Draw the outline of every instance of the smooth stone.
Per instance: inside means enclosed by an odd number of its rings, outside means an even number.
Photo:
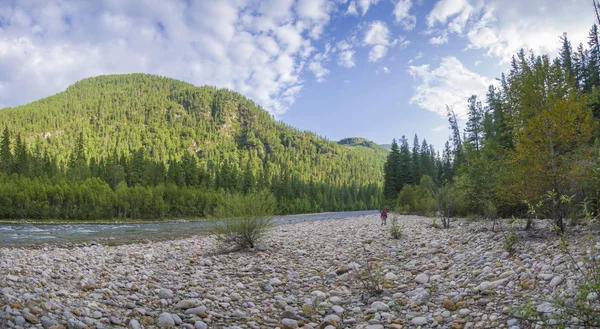
[[[384,280],[387,281],[394,281],[398,280],[398,276],[391,272],[389,272],[384,275]]]
[[[163,288],[161,288],[158,293],[158,296],[161,298],[168,299],[173,298],[173,291],[169,289]]]
[[[331,309],[336,313],[340,313],[340,314],[344,312],[345,311],[344,308],[338,305],[333,305]]]
[[[424,284],[429,282],[429,276],[426,274],[422,273],[418,275],[417,275],[415,279],[416,282],[420,284]]]
[[[19,326],[23,326],[26,322],[25,318],[22,316],[16,316],[14,320],[15,324]]]
[[[427,320],[425,317],[416,317],[412,319],[411,322],[414,325],[426,325],[428,321]]]
[[[182,300],[178,302],[175,306],[175,309],[189,309],[195,307],[197,303],[196,302],[195,300],[188,299],[186,300]]]
[[[563,282],[564,279],[563,276],[556,276],[550,281],[549,286],[553,288],[559,285]]]
[[[184,312],[184,314],[196,314],[203,313],[207,311],[207,307],[203,305],[202,306],[186,309]]]
[[[129,323],[128,327],[130,328],[128,329],[141,329],[141,325],[140,324],[136,319],[132,319]]]
[[[281,320],[281,325],[286,329],[295,329],[299,328],[298,321],[293,319],[285,318]]]
[[[161,313],[156,323],[157,326],[162,328],[166,328],[175,326],[175,322],[171,314],[167,313]]]
[[[208,325],[205,322],[201,321],[196,321],[194,324],[195,328],[198,329],[208,329]]]
[[[372,308],[378,311],[382,311],[386,312],[390,309],[388,305],[380,301],[376,301],[371,304],[371,308]]]

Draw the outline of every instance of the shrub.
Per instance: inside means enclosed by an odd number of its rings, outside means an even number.
[[[587,256],[583,260],[583,264],[579,263],[571,253],[569,245],[563,237],[559,237],[559,247],[568,257],[580,273],[574,290],[569,290],[562,293],[557,292],[549,303],[549,307],[553,309],[553,313],[543,313],[539,311],[539,307],[534,307],[530,302],[518,307],[512,311],[515,316],[527,322],[533,322],[543,327],[568,328],[600,328],[600,246],[597,242],[597,237],[590,233],[586,237]],[[585,211],[586,216],[583,220],[590,227],[597,220],[590,212]],[[582,248],[580,245],[572,248]]]
[[[274,195],[268,191],[259,191],[246,194],[231,194],[224,197],[214,210],[214,217],[211,221],[211,233],[215,234],[222,247],[237,250],[242,250],[248,248],[252,248],[266,237],[269,231],[274,225],[273,218],[273,214],[276,208],[276,203]]]
[[[367,296],[373,296],[380,295],[383,291],[383,275],[380,270],[371,264],[368,264],[356,272],[355,277],[363,291]]]
[[[403,234],[403,232],[402,228],[398,223],[398,219],[396,215],[391,215],[391,221],[390,234],[392,238],[397,239],[401,238]]]
[[[520,240],[519,236],[512,230],[510,232],[504,235],[504,239],[502,244],[502,248],[511,255],[515,254],[517,250],[517,246]]]

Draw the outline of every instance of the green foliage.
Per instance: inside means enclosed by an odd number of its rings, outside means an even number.
[[[391,219],[390,234],[393,239],[399,239],[403,236],[403,231],[402,227],[398,222],[398,218],[395,214],[391,214]]]
[[[126,74],[101,76],[82,80],[56,95],[22,106],[0,110],[0,122],[5,123],[0,144],[0,172],[9,176],[14,174],[31,179],[29,184],[40,184],[32,192],[68,180],[77,186],[92,178],[101,179],[111,190],[102,193],[119,195],[116,202],[101,213],[123,218],[141,217],[154,218],[188,216],[203,216],[211,211],[213,196],[267,189],[277,196],[277,214],[376,209],[380,203],[382,171],[387,152],[384,148],[341,145],[306,131],[301,131],[277,121],[252,101],[230,90],[194,86],[177,80],[145,74]],[[44,195],[27,195],[26,199],[34,199],[49,206],[64,198],[59,189],[52,189]],[[40,218],[39,214],[28,210],[29,204],[25,201],[25,209],[12,209],[0,214],[1,218]],[[75,198],[68,213],[62,210],[52,213],[59,218],[74,218],[73,208],[81,208],[81,199]],[[153,202],[156,212],[137,208],[148,198]]]
[[[407,213],[425,216],[435,216],[435,200],[430,190],[426,185],[431,181],[429,176],[424,176],[424,180],[422,179],[423,184],[415,186],[413,185],[405,185],[398,195],[395,210],[402,213]]]
[[[511,255],[515,254],[517,250],[518,243],[520,242],[520,238],[512,228],[509,232],[504,235],[503,243],[502,244],[502,248]]]
[[[383,274],[381,270],[370,263],[368,263],[355,272],[354,278],[357,281],[365,296],[375,296],[379,295],[383,293]]]
[[[224,248],[229,249],[242,250],[248,248],[252,248],[266,237],[270,229],[274,226],[273,215],[276,208],[276,202],[275,198],[271,192],[263,190],[258,192],[253,192],[246,194],[239,193],[227,195],[219,202],[214,211],[214,217],[211,221],[211,232],[217,236],[217,240],[221,243]]]

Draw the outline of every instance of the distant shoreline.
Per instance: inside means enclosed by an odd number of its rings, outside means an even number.
[[[12,220],[0,220],[0,225],[33,225],[31,224],[40,225],[104,225],[135,224],[169,223],[180,223],[202,221],[207,221],[211,219],[207,218],[185,218],[175,219],[172,218],[168,219],[136,219],[116,220],[118,219],[110,220],[80,220],[72,219],[68,220],[58,219],[34,219]],[[274,217],[292,217],[312,215],[325,215],[339,213],[344,213],[366,211],[378,211],[376,210],[353,210],[351,211],[327,212],[281,215],[274,215]]]

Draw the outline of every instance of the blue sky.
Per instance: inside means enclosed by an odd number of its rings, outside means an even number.
[[[579,42],[584,42],[594,19],[591,0],[320,0],[104,0],[100,1],[22,0],[2,0],[0,4],[0,108],[19,105],[59,92],[80,79],[101,74],[137,72],[153,73],[180,79],[198,85],[214,85],[235,90],[253,99],[285,123],[336,140],[346,137],[361,136],[384,144],[405,134],[411,144],[415,133],[441,150],[448,134],[445,106],[450,106],[464,118],[467,97],[474,94],[484,97],[488,85],[506,69],[511,56],[520,48],[555,55],[559,45],[559,36],[566,31],[575,48]]]

